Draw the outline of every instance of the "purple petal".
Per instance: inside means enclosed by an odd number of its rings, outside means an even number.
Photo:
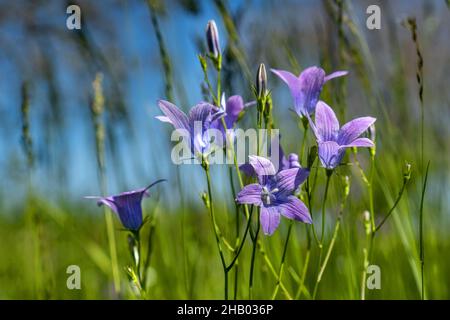
[[[137,230],[141,227],[143,219],[142,215],[142,211],[141,202],[144,195],[146,189],[140,189],[140,190],[123,193],[112,197],[113,201],[117,208],[117,213],[123,225],[126,229],[133,230]]]
[[[169,123],[173,125],[172,121],[167,117],[165,116],[155,116],[155,118],[162,122]]]
[[[307,113],[312,114],[314,111],[317,103],[324,83],[325,73],[323,69],[314,66],[306,69],[302,72],[299,78],[300,82],[300,94],[295,97],[295,107],[298,114],[299,110],[304,116]]]
[[[341,148],[336,142],[332,141],[325,142],[318,142],[318,152],[319,158],[323,166],[328,169],[333,169],[339,165],[345,153],[345,148]]]
[[[251,164],[254,169],[260,183],[260,184],[264,184],[268,176],[272,176],[276,174],[276,171],[271,161],[263,157],[257,156],[249,156],[249,163]]]
[[[374,145],[374,144],[370,139],[366,138],[358,138],[354,140],[350,144],[342,146],[340,147],[373,147]]]
[[[281,79],[291,88],[298,86],[299,80],[299,78],[293,74],[287,71],[274,69],[271,69],[271,73],[272,72],[278,76]]]
[[[293,194],[300,184],[305,181],[309,174],[309,170],[305,169],[297,168],[293,168],[289,169],[283,170],[276,174],[275,178],[276,184],[273,188],[278,188],[279,191],[277,192],[276,197],[279,198],[279,197],[283,198]]]
[[[357,138],[373,124],[377,120],[372,117],[360,117],[362,118],[357,118],[343,125],[339,132],[337,142],[341,145],[348,145],[354,141]]]
[[[253,204],[258,206],[262,204],[261,197],[262,188],[261,185],[254,183],[256,184],[251,184],[247,185],[239,192],[237,196],[236,201],[241,204]]]
[[[334,72],[326,76],[325,75],[324,81],[326,82],[334,78],[340,77],[344,76],[348,74],[348,71],[337,71],[335,72]]]
[[[279,204],[278,206],[282,215],[289,219],[291,219],[299,221],[310,224],[313,223],[308,209],[303,202],[294,196],[289,196],[285,202]]]
[[[319,101],[316,106],[315,120],[316,128],[318,136],[318,140],[323,142],[328,141],[336,141],[339,131],[339,123],[333,110],[323,101]]]
[[[208,124],[210,123],[212,119],[211,115],[215,109],[214,106],[208,103],[199,103],[190,110],[189,115],[189,122],[191,126],[192,127],[193,127],[193,123],[197,121]]]
[[[262,228],[263,231],[265,235],[272,235],[278,226],[280,222],[280,214],[277,207],[273,206],[271,207],[261,207],[260,216],[260,221]]]
[[[162,121],[166,122],[170,122],[176,129],[182,129],[189,130],[189,122],[188,118],[178,107],[171,103],[167,101],[163,100],[159,100],[158,105],[159,107],[166,117]],[[162,119],[161,118],[157,118],[160,120]]]
[[[254,169],[253,166],[248,163],[245,163],[241,165],[240,164],[239,168],[243,173],[249,177],[256,177],[256,174]]]

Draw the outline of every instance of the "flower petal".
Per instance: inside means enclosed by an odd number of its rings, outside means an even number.
[[[371,139],[365,138],[358,138],[354,140],[349,144],[347,145],[340,146],[341,148],[344,147],[373,147],[374,145],[374,144]]]
[[[140,190],[123,193],[112,198],[117,208],[117,213],[124,227],[130,230],[138,230],[141,226],[143,221],[142,212],[141,202],[145,192],[145,189],[140,189]]]
[[[316,132],[318,136],[317,139],[322,142],[329,141],[336,141],[339,131],[339,123],[334,112],[331,107],[324,102],[323,101],[319,101],[316,106],[315,121]]]
[[[314,111],[317,103],[324,83],[325,73],[323,69],[314,66],[306,69],[301,73],[299,78],[300,82],[300,95],[296,96],[295,107],[298,114],[299,110],[304,116],[307,113],[312,114]]]
[[[163,118],[163,120],[160,119],[162,118],[157,118],[160,120],[165,122],[169,122],[177,129],[182,129],[189,130],[189,122],[188,118],[178,107],[171,103],[167,101],[163,100],[159,100],[158,105],[162,112],[163,112],[167,119]]]
[[[253,166],[248,163],[245,163],[239,166],[240,171],[242,171],[246,176],[251,177],[256,177],[256,174],[254,169]]]
[[[323,166],[328,169],[333,169],[339,165],[345,153],[345,148],[341,148],[336,142],[332,141],[325,142],[318,142],[318,152],[319,158]]]
[[[360,117],[362,118],[357,118],[347,123],[340,129],[337,141],[339,145],[348,145],[351,143],[357,138],[373,124],[377,120],[372,117]]]
[[[261,207],[260,216],[260,221],[262,228],[263,231],[265,235],[272,235],[278,226],[280,222],[280,214],[277,207],[273,206],[271,207]]]
[[[198,104],[192,108],[189,112],[189,122],[191,127],[193,127],[194,122],[198,121],[202,122],[204,126],[209,124],[212,120],[211,115],[216,107],[208,103],[204,102]]]
[[[252,166],[254,169],[260,183],[260,184],[264,184],[268,176],[272,176],[276,174],[276,171],[274,166],[270,160],[263,157],[257,156],[249,156],[249,162]]]
[[[290,72],[282,70],[273,69],[269,69],[289,86],[289,88],[297,86],[299,82],[299,78]]]
[[[344,76],[348,74],[348,71],[337,71],[335,72],[334,72],[326,76],[325,75],[324,81],[326,82],[334,78],[340,77]]]
[[[289,196],[294,193],[300,184],[305,181],[309,174],[309,170],[300,168],[291,168],[278,172],[275,178],[275,183],[276,185],[272,187],[280,190],[276,194],[276,198],[283,198]]]
[[[235,201],[241,204],[253,204],[258,206],[262,204],[261,196],[262,190],[262,186],[258,184],[254,183],[256,184],[251,184],[244,186],[244,188],[239,192]]]
[[[313,222],[308,209],[303,202],[294,196],[289,196],[285,202],[279,204],[278,206],[282,215],[289,219],[291,219],[299,221],[310,224]]]

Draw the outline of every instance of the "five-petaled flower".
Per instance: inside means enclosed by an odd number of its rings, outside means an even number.
[[[348,122],[340,128],[339,123],[333,110],[323,101],[319,101],[316,106],[315,121],[315,125],[310,119],[310,123],[317,140],[318,146],[318,152],[320,160],[323,166],[328,169],[333,169],[339,165],[345,153],[345,150],[350,147],[374,147],[373,142],[367,138],[359,138],[359,136],[371,126],[377,120],[372,117],[360,117]]]
[[[176,106],[168,101],[160,100],[158,102],[159,107],[164,114],[164,116],[156,116],[158,120],[172,124],[176,130],[183,130],[189,135],[190,141],[190,148],[191,152],[194,156],[198,154],[203,155],[207,153],[211,150],[211,138],[209,135],[210,129],[214,129],[214,126],[217,126],[217,121],[220,121],[220,118],[224,116],[223,112],[217,110],[215,106],[206,102],[202,102],[193,107],[187,115]]]
[[[267,235],[273,234],[280,222],[280,214],[289,219],[292,219],[306,223],[313,223],[308,209],[301,200],[300,200],[293,194],[299,186],[308,176],[310,170],[299,168],[294,168],[282,170],[277,173],[273,164],[267,158],[256,156],[250,156],[249,161],[253,168],[258,178],[258,183],[246,185],[237,196],[236,201],[241,204],[252,204],[260,207],[260,221],[263,232]]]
[[[161,178],[147,187],[132,191],[125,192],[120,194],[106,197],[90,196],[84,198],[97,199],[97,205],[106,205],[118,215],[122,224],[126,229],[134,232],[139,230],[143,223],[143,219],[141,203],[144,196],[150,196],[148,191],[152,186],[166,180]]]
[[[312,66],[304,70],[298,77],[288,71],[272,69],[270,70],[274,73],[287,84],[291,92],[294,102],[294,107],[296,112],[301,118],[309,114],[313,114],[324,84],[329,80],[338,77],[344,76],[349,73],[346,71],[336,71],[326,76],[324,69],[314,66]]]

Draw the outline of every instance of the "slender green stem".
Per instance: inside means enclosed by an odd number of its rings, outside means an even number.
[[[272,297],[273,301],[276,297],[279,290],[281,280],[283,272],[285,259],[286,257],[287,249],[293,225],[293,221],[291,219],[289,226],[288,231],[285,242],[281,261],[279,270],[278,272],[277,281]]]
[[[326,175],[327,177],[325,189],[322,205],[322,219],[321,236],[319,249],[319,253],[318,268],[317,273],[319,276],[321,265],[322,265],[323,251],[323,246],[325,229],[326,209],[325,211],[326,206],[326,202],[328,194],[329,187],[331,176],[333,172],[332,170],[326,170]],[[316,281],[313,292],[313,299],[317,298],[316,297],[319,282],[317,281]]]
[[[425,298],[424,276],[425,254],[424,246],[423,227],[423,211],[424,201],[427,184],[429,168],[430,162],[428,162],[426,169],[425,177],[423,181],[423,186],[421,195],[420,208],[419,225],[419,241],[420,251],[421,277],[421,299],[424,300]]]
[[[211,221],[213,226],[216,242],[218,248],[221,261],[224,273],[224,282],[225,280],[224,289],[225,291],[224,296],[225,300],[228,300],[228,272],[220,240],[217,223],[215,217],[213,200],[212,193],[210,173],[209,166],[207,162],[204,159],[202,164],[206,174],[208,193],[209,201],[209,205]]]
[[[401,188],[393,205],[388,212],[381,222],[376,227],[374,231],[374,233],[378,232],[378,231],[384,224],[391,215],[397,206],[401,199],[403,194],[406,187],[407,181],[404,180],[403,184]]]
[[[259,215],[258,213],[258,215],[257,226],[255,236],[255,238],[253,242],[252,253],[250,267],[249,286],[249,299],[251,300],[253,297],[253,286],[254,272],[254,268],[256,255],[256,251],[258,236],[260,228]]]
[[[324,238],[325,229],[326,211],[326,202],[328,194],[330,179],[333,171],[327,169],[326,174],[327,178],[326,182],[325,191],[323,199],[322,208],[322,214],[321,233],[321,244],[323,244]]]

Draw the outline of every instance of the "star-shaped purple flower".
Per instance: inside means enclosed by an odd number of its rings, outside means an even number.
[[[97,199],[97,205],[106,205],[118,215],[123,226],[130,231],[138,231],[142,225],[143,219],[141,203],[144,196],[150,196],[148,191],[152,186],[165,180],[164,178],[153,183],[147,187],[132,191],[125,192],[118,195],[108,196],[106,197],[90,196],[84,198]]]
[[[348,122],[340,128],[339,123],[333,110],[324,101],[319,101],[316,107],[315,120],[315,124],[310,120],[311,126],[316,137],[318,145],[318,155],[323,166],[328,169],[333,169],[339,165],[345,153],[345,150],[350,147],[374,147],[373,142],[367,138],[359,138],[359,136],[371,126],[377,120],[372,117],[360,117]]]
[[[301,117],[306,116],[306,114],[313,114],[324,84],[328,81],[334,78],[344,76],[349,73],[346,71],[336,71],[326,76],[324,69],[314,66],[312,66],[304,70],[298,77],[288,71],[272,69],[270,70],[284,81],[288,86],[294,101],[294,107],[297,114]]]
[[[224,116],[224,112],[218,112],[216,107],[211,104],[204,102],[199,103],[190,110],[189,115],[187,115],[175,105],[165,100],[158,100],[158,106],[164,114],[164,116],[156,116],[158,120],[172,124],[176,130],[184,130],[189,133],[190,141],[190,148],[193,155],[195,155],[199,153],[203,155],[210,150],[210,138],[208,135],[208,130],[214,128],[215,124],[220,118]]]
[[[301,200],[294,196],[294,193],[299,186],[308,176],[310,170],[299,168],[294,168],[282,170],[277,173],[273,164],[267,158],[256,156],[250,156],[249,161],[253,168],[258,178],[258,183],[246,185],[237,196],[236,201],[241,204],[252,204],[261,207],[260,216],[260,221],[264,234],[269,235],[273,234],[280,222],[280,214],[289,219],[292,219],[306,223],[313,223],[308,209]]]

